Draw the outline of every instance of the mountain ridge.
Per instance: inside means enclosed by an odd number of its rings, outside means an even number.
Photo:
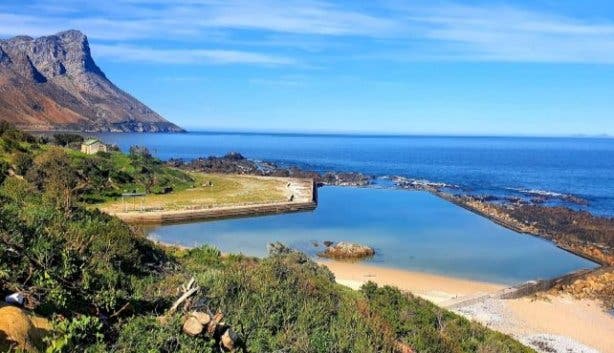
[[[63,130],[71,130],[95,132],[180,132],[185,131],[164,118],[110,81],[92,58],[87,36],[78,30],[68,30],[52,35],[35,38],[22,35],[0,41],[0,120],[6,120],[23,129],[44,131]]]

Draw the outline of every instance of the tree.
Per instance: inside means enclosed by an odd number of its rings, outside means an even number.
[[[68,212],[73,205],[75,193],[79,186],[79,176],[71,165],[69,157],[61,148],[56,147],[52,147],[35,158],[33,166],[26,174],[26,178],[36,186],[39,190],[43,191],[43,195],[50,201],[54,203],[59,208]]]
[[[141,158],[145,160],[149,160],[153,158],[150,152],[145,146],[132,145],[129,150],[129,154],[131,158],[136,159]]]
[[[81,143],[85,140],[84,139],[81,135],[77,134],[69,133],[58,133],[60,134],[55,134],[53,137],[56,144],[60,146],[65,147],[75,143]]]

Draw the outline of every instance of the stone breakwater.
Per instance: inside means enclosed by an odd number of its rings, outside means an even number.
[[[478,197],[464,195],[459,196],[435,190],[434,194],[453,203],[485,217],[505,227],[518,232],[546,238],[565,250],[605,266],[614,266],[614,219],[593,216],[586,212],[580,212],[561,207],[549,207],[517,203],[511,204],[501,204],[485,201]]]
[[[131,224],[160,224],[179,223],[200,220],[208,220],[246,217],[297,212],[309,211],[314,210],[317,206],[317,189],[313,180],[309,179],[288,178],[288,185],[293,196],[291,200],[282,202],[263,203],[251,204],[242,204],[226,206],[209,207],[174,210],[152,210],[121,212],[108,212],[108,213],[121,219],[125,222]]]
[[[271,204],[262,204],[246,205],[226,207],[218,207],[207,209],[168,211],[114,213],[110,214],[115,216],[130,224],[160,224],[179,223],[200,220],[208,220],[246,217],[277,214],[307,211],[313,210],[318,206],[314,200],[310,202],[287,202]]]

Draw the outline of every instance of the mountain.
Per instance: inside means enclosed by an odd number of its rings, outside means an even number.
[[[181,132],[181,128],[166,120],[142,103],[113,84],[96,64],[91,55],[87,37],[79,31],[71,30],[35,39],[27,36],[19,36],[6,40],[0,40],[0,120],[6,120],[24,129],[45,131],[50,130],[73,130],[99,132],[107,131],[120,132]]]

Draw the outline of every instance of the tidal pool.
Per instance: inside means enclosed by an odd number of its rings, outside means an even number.
[[[316,211],[300,213],[158,226],[150,230],[150,237],[164,242],[190,246],[210,244],[225,252],[241,253],[251,256],[266,256],[268,243],[278,241],[314,256],[323,248],[322,241],[353,241],[376,248],[376,256],[365,262],[381,266],[418,271],[499,283],[512,284],[533,279],[554,277],[577,269],[597,267],[595,263],[569,253],[542,239],[512,231],[426,192],[368,188],[325,187],[319,189],[319,202]]]

